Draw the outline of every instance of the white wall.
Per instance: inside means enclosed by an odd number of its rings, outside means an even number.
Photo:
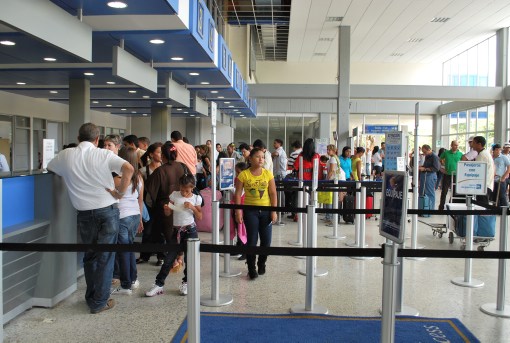
[[[130,118],[131,122],[131,131],[130,133],[135,135],[138,137],[151,137],[151,122],[150,117],[132,117]]]
[[[373,63],[352,63],[350,72],[351,84],[377,84],[400,85],[442,85],[442,64],[417,64]],[[308,84],[336,84],[338,67],[336,63],[299,63],[258,61],[256,75],[258,83]]]
[[[229,126],[223,124],[217,121],[216,126],[216,142],[222,144],[222,147],[226,148],[226,145],[233,141],[233,129]],[[211,120],[208,116],[207,118],[201,118],[200,123],[200,144],[205,144],[207,140],[211,139],[212,133],[212,129]]]
[[[245,81],[249,83],[253,81],[249,77],[249,33],[247,26],[243,26],[239,27],[230,25],[228,25],[225,39],[228,47],[231,51],[233,61],[237,64],[240,71]]]

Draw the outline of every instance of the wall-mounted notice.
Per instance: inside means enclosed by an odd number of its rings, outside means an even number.
[[[234,189],[235,167],[235,158],[219,158],[219,178],[220,182],[219,185],[221,190],[227,190]]]
[[[316,138],[315,140],[316,152],[320,155],[327,155],[327,151],[328,139],[326,138]]]
[[[407,201],[407,176],[406,172],[389,170],[385,170],[383,178],[383,188],[381,211],[380,230],[379,228],[380,235],[385,237],[397,243],[402,244],[405,239],[406,211]]]
[[[457,193],[465,195],[483,195],[487,194],[487,186],[486,182],[487,170],[487,165],[485,162],[471,161],[459,161],[457,165]]]
[[[42,169],[47,169],[47,166],[50,161],[54,158],[55,154],[54,150],[55,148],[55,140],[53,139],[43,139],[43,156]]]

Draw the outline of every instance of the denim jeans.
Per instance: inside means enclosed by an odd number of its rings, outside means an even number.
[[[83,259],[84,265],[84,271],[87,287],[85,297],[87,303],[91,311],[95,312],[105,307],[110,295],[110,290],[115,252],[86,252]],[[77,225],[83,244],[116,244],[119,230],[119,211],[116,204],[107,207],[93,210],[83,211],[78,211],[77,220]]]
[[[419,190],[419,196],[424,194],[428,196],[429,200],[429,208],[434,211],[435,207],[435,186],[437,182],[437,172],[422,172],[418,175],[420,176],[419,181],[420,179]]]
[[[136,258],[134,252],[121,252],[117,253],[119,264],[119,274],[121,287],[125,289],[130,289],[132,282],[136,281],[137,277]],[[120,219],[118,239],[117,244],[133,244],[136,233],[140,223],[140,215],[133,215]]]
[[[272,230],[271,213],[270,211],[248,210],[243,210],[243,219],[246,227],[247,235],[247,246],[257,246],[258,240],[260,235],[260,246],[267,247],[271,246],[272,236]],[[255,255],[247,255],[248,268],[254,268],[255,260]],[[267,257],[260,255],[259,260],[265,261]]]
[[[498,180],[494,182],[494,185],[492,193],[492,199],[493,201],[497,201],[497,206],[501,207],[503,206],[508,207],[508,203],[506,190],[508,186],[508,180],[506,180],[500,184],[499,180]],[[495,199],[498,195],[498,189],[500,186],[499,193],[499,199]]]
[[[332,220],[332,215],[334,214],[330,213],[326,213],[325,215],[325,219],[328,220]],[[324,204],[324,209],[331,209],[333,208],[333,204]]]
[[[179,252],[184,252],[184,264],[185,262],[184,276],[182,279],[183,282],[187,282],[187,240],[191,238],[198,238],[198,235],[195,224],[191,224],[186,231],[179,232],[178,228],[173,228],[173,233],[171,239],[166,242],[172,244],[177,244],[177,234],[181,235],[180,236],[180,250],[169,251],[166,255],[162,266],[156,278],[155,284],[161,287],[164,286],[165,281],[168,275]]]

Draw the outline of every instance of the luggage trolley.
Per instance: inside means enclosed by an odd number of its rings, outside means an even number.
[[[495,239],[495,222],[496,217],[493,215],[475,215],[473,219],[474,221],[473,243],[478,244],[477,251],[484,251],[485,247],[489,246],[491,241]],[[448,219],[448,230],[450,230],[448,237],[449,239],[449,243],[452,245],[456,237],[461,240],[461,250],[465,250],[466,246],[466,241],[465,237],[466,235],[467,217],[463,215],[450,215]],[[446,206],[448,210],[466,210],[467,208],[466,204],[454,203],[448,203]],[[473,210],[483,210],[484,208],[473,204]]]

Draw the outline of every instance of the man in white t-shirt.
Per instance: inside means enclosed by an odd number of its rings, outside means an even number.
[[[134,170],[130,163],[119,157],[109,150],[97,148],[99,137],[99,128],[90,122],[80,126],[78,139],[79,145],[75,148],[69,148],[62,151],[48,164],[48,170],[52,171],[63,178],[68,189],[70,200],[78,212],[77,217],[77,225],[83,244],[116,244],[119,230],[119,218],[118,199],[122,198],[130,183]],[[85,297],[91,313],[98,313],[112,308],[115,304],[114,300],[109,298],[114,265],[115,252],[97,252],[93,251],[85,253],[83,261],[87,287]],[[112,176],[112,172],[122,175],[120,186],[116,189]]]
[[[474,136],[471,136],[468,140],[468,144],[470,148],[470,150],[461,157],[461,160],[464,161],[474,161],[477,157],[478,153],[476,149],[474,149],[473,144]]]
[[[477,195],[476,200],[483,204],[489,204],[490,195],[493,189],[494,183],[494,168],[493,159],[490,152],[485,148],[486,144],[486,139],[482,136],[474,136],[472,143],[472,148],[477,151],[476,161],[485,162],[487,165],[487,194],[482,196]]]

